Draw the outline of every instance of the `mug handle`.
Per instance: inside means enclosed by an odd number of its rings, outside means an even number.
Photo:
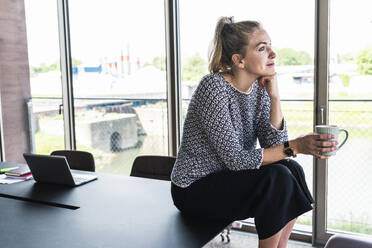
[[[344,145],[347,140],[349,135],[347,130],[343,129],[339,129],[340,132],[343,132],[341,131],[345,132],[346,136],[345,138],[339,146],[338,146],[337,150],[338,150]]]

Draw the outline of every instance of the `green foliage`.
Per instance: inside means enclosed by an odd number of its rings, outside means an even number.
[[[50,71],[54,71],[58,69],[59,69],[59,62],[58,64],[56,63],[49,65],[48,66],[43,63],[41,65],[37,66],[31,66],[30,70],[31,76],[34,76],[40,73],[45,73]]]
[[[372,234],[372,227],[366,223],[360,223],[357,221],[330,221],[328,225],[328,228],[345,231],[350,232],[361,233],[368,234]]]
[[[355,63],[355,59],[353,55],[349,53],[345,53],[347,54],[337,54],[337,63],[342,64],[351,64]]]
[[[60,135],[53,135],[44,133],[44,132],[39,131],[35,133],[35,139],[36,153],[41,154],[50,154],[52,151],[57,150],[64,149],[64,137]]]
[[[199,81],[206,72],[206,61],[198,54],[193,55],[195,56],[189,57],[186,61],[186,62],[182,67],[182,81]]]
[[[357,57],[358,73],[359,71],[360,75],[372,75],[372,46],[364,48],[360,51]]]
[[[278,48],[273,50],[277,53],[276,61],[276,65],[305,65],[312,64],[312,62],[313,62],[311,57],[307,52],[303,51],[296,51],[290,48]]]
[[[339,75],[342,81],[344,87],[348,87],[350,84],[350,80],[351,76],[346,74],[341,74]]]
[[[199,54],[195,54],[194,56],[188,58],[184,64],[183,62],[182,71],[182,80],[185,81],[199,81],[201,78],[206,72],[206,62]],[[158,56],[153,59],[151,63],[145,63],[145,66],[153,65],[153,66],[162,71],[166,71],[166,58],[164,57]]]
[[[166,67],[166,61],[165,57],[162,57],[158,56],[153,59],[152,64],[145,64],[145,66],[148,65],[152,65],[158,69],[162,71],[165,71]]]
[[[57,62],[49,65],[45,65],[47,64],[43,63],[38,66],[31,66],[30,68],[30,72],[31,76],[34,76],[40,73],[47,73],[45,72],[60,70],[60,62]],[[82,64],[82,61],[74,58],[72,58],[72,66],[77,66]]]
[[[72,66],[78,66],[82,64],[82,61],[74,58],[70,59],[72,60],[71,63],[72,61]],[[58,61],[58,66],[59,68],[60,64]]]
[[[35,139],[36,153],[39,154],[44,154],[48,155],[49,154],[53,151],[58,150],[65,149],[65,143],[64,136],[60,135],[54,135],[50,134],[40,131],[39,131],[35,133]],[[77,144],[77,148],[78,150],[87,151],[93,154],[95,158],[97,158],[101,157],[104,152],[101,151],[97,149],[93,149],[79,144],[78,142]]]

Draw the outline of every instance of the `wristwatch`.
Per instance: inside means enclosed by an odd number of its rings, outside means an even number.
[[[287,141],[285,141],[284,144],[284,154],[288,156],[289,157],[296,157],[296,154],[295,156],[293,148],[289,146],[289,142]]]

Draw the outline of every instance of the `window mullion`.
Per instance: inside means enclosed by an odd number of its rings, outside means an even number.
[[[167,85],[168,120],[168,137],[169,141],[168,144],[169,149],[168,150],[169,155],[176,156],[178,150],[180,139],[180,124],[181,120],[180,113],[181,100],[180,87],[180,58],[179,25],[179,15],[178,0],[165,0],[166,38],[166,57]]]
[[[315,64],[314,105],[314,130],[316,125],[328,123],[328,92],[329,58],[329,4],[330,0],[316,0],[315,35]],[[314,157],[314,170],[313,175],[314,185],[313,189],[316,205],[313,211],[313,237],[312,241],[313,245],[325,244],[330,235],[326,233],[327,193],[327,160],[321,160]]]
[[[76,149],[75,135],[74,106],[73,97],[72,74],[71,53],[70,38],[69,15],[68,0],[57,0],[59,31],[60,58],[61,70],[61,74],[63,106],[63,112],[65,135],[65,149]]]

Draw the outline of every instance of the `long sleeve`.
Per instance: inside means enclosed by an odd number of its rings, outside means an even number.
[[[209,83],[201,86],[195,96],[198,117],[200,121],[201,128],[207,139],[217,155],[226,167],[231,170],[258,169],[262,162],[262,148],[249,150],[243,149],[243,145],[241,142],[232,122],[231,113],[229,110],[229,97],[225,89],[216,83]]]
[[[261,148],[267,148],[284,143],[284,141],[288,140],[288,134],[285,120],[283,117],[282,125],[282,129],[280,130],[274,127],[270,122],[270,98],[264,89],[262,90],[261,107],[260,114],[258,120],[256,133],[259,140]]]
[[[194,93],[188,107],[188,109],[183,128],[183,133],[180,148],[171,176],[172,182],[181,187],[186,187],[198,180],[212,173],[224,170],[236,170],[258,169],[262,165],[263,153],[263,148],[274,144],[286,136],[286,131],[275,130],[270,126],[269,121],[270,102],[266,100],[264,109],[262,103],[263,97],[262,92],[259,88],[257,83],[254,84],[250,93],[241,92],[235,88],[221,75],[212,73],[207,75],[202,79]],[[258,134],[260,135],[261,143],[264,147],[256,149]],[[275,137],[275,142],[270,141],[270,137]]]

